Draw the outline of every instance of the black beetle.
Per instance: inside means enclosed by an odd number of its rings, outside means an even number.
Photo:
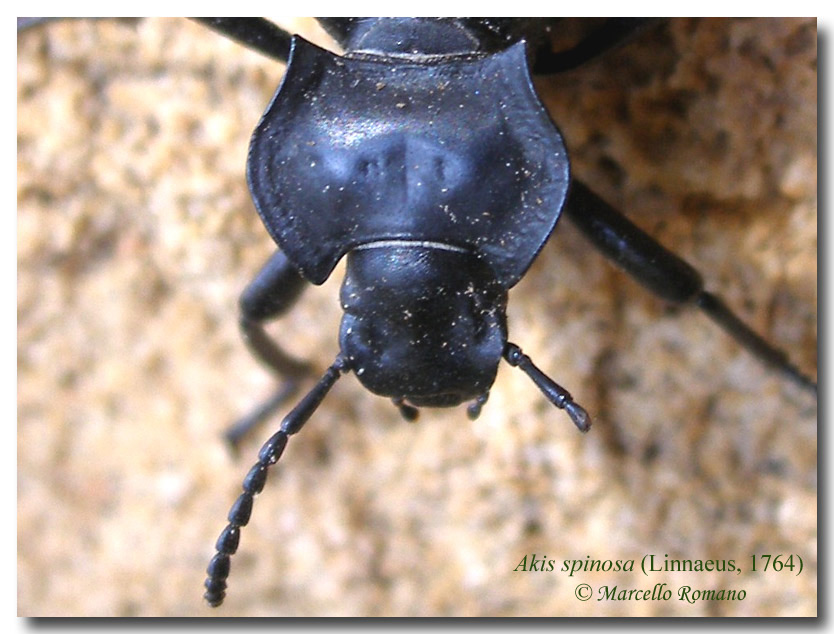
[[[300,430],[342,373],[353,372],[369,391],[391,398],[406,419],[414,420],[420,406],[454,406],[469,400],[469,418],[476,418],[487,399],[501,358],[525,371],[555,406],[565,409],[581,432],[590,429],[589,414],[507,338],[507,291],[520,280],[554,229],[563,209],[593,244],[664,301],[696,305],[751,352],[815,394],[817,384],[733,314],[720,298],[705,290],[699,273],[635,226],[569,172],[569,161],[562,138],[535,93],[530,72],[549,74],[569,70],[633,36],[646,25],[644,20],[611,20],[564,52],[547,49],[548,20],[522,19],[332,18],[320,20],[347,53],[337,56],[296,37],[291,40],[286,76],[253,134],[248,163],[248,180],[258,212],[280,249],[241,296],[242,329],[256,355],[280,375],[296,379],[304,369],[283,354],[261,325],[287,311],[307,281],[321,285],[346,254],[347,270],[341,294],[340,354],[318,383],[284,419],[280,429],[263,446],[230,513],[208,568],[205,598],[212,607],[223,603],[231,557],[238,549],[241,527],[249,523],[254,497],[264,489],[268,469],[281,457],[289,437]],[[287,37],[263,21],[214,18],[205,20],[210,26],[282,60]],[[264,417],[285,399],[284,389],[242,427]]]

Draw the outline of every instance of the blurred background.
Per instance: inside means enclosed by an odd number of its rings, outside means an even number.
[[[64,21],[21,33],[18,40],[18,608],[20,615],[109,616],[415,616],[816,615],[816,403],[812,397],[765,369],[696,311],[669,308],[612,267],[564,220],[529,272],[510,294],[509,336],[592,413],[596,426],[585,436],[545,400],[527,377],[503,364],[481,418],[470,423],[463,408],[423,411],[418,423],[405,423],[391,403],[366,392],[350,374],[340,382],[274,468],[233,561],[226,604],[214,612],[202,602],[204,570],[239,486],[263,441],[279,426],[280,414],[231,455],[221,439],[224,428],[275,390],[275,380],[249,355],[237,331],[237,296],[274,249],[249,200],[244,173],[249,136],[284,73],[282,66],[184,19]],[[574,172],[651,234],[689,260],[746,320],[815,377],[817,276],[816,139],[816,21],[812,19],[675,19],[588,66],[536,83],[571,152]],[[324,369],[337,353],[341,265],[323,286],[309,288],[293,312],[270,328],[289,349]],[[646,554],[693,559],[734,559],[744,573],[605,573],[515,572],[523,556],[551,559],[637,559]],[[681,587],[746,590],[744,602],[580,602],[573,594],[578,583],[622,588]],[[753,554],[802,556],[804,572],[749,572]],[[324,47],[330,42],[311,20],[278,21]],[[555,37],[575,37],[570,24]]]

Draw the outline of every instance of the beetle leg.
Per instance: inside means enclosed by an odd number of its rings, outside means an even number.
[[[766,341],[738,318],[719,297],[705,291],[702,277],[692,266],[657,242],[593,192],[585,184],[573,179],[565,210],[568,217],[601,252],[621,267],[637,281],[662,299],[678,304],[693,304],[699,307],[716,323],[742,346],[764,363],[773,367],[805,389],[817,393],[817,383],[790,362],[786,353]]]
[[[300,362],[284,353],[266,333],[263,326],[264,322],[281,316],[291,308],[307,284],[282,252],[277,251],[245,289],[239,300],[240,316],[240,326],[245,339],[255,356],[276,373],[288,377],[299,377],[309,374],[311,367],[306,363]]]
[[[313,367],[287,355],[267,333],[264,328],[264,322],[284,315],[293,305],[307,284],[282,252],[278,251],[270,259],[240,296],[240,327],[245,340],[253,354],[270,369],[284,379],[281,388],[255,410],[235,423],[225,434],[227,440],[234,449],[247,432],[268,417],[297,390],[299,381],[311,375]]]
[[[572,47],[562,51],[555,52],[547,48],[536,51],[535,62],[532,71],[537,75],[547,75],[571,70],[586,62],[596,58],[603,54],[628,42],[648,28],[660,22],[658,18],[608,18],[600,27]]]
[[[207,17],[203,18],[192,18],[197,22],[251,49],[282,62],[287,62],[290,49],[291,34],[264,18],[250,18]]]

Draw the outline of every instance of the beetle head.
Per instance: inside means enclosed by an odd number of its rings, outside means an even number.
[[[387,240],[362,246],[348,254],[346,276],[340,293],[344,312],[340,335],[341,350],[362,384],[376,394],[409,401],[413,406],[453,406],[485,394],[494,381],[507,339],[506,314],[507,291],[495,281],[495,275],[484,262],[471,252],[448,245],[433,243]]]

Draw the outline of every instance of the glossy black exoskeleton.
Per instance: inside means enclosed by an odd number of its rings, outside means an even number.
[[[569,178],[566,152],[561,138],[532,89],[523,42],[491,55],[475,55],[451,43],[442,51],[440,36],[429,57],[407,62],[369,53],[357,58],[340,57],[296,38],[285,79],[254,134],[251,145],[248,176],[255,203],[268,230],[303,278],[322,284],[342,256],[348,253],[347,274],[342,292],[343,321],[340,336],[342,352],[357,377],[371,392],[425,406],[450,406],[485,395],[493,381],[506,343],[506,293],[522,276],[555,226],[567,193]]]
[[[252,137],[247,176],[258,212],[280,249],[242,296],[242,326],[255,354],[293,384],[307,369],[287,357],[265,334],[260,323],[285,311],[307,282],[324,283],[341,257],[347,255],[347,270],[341,293],[342,319],[339,356],[311,392],[286,416],[279,431],[264,445],[229,516],[208,571],[206,599],[213,607],[223,602],[231,557],[271,464],[278,460],[290,435],[297,433],[341,374],[351,370],[369,391],[391,398],[406,419],[416,418],[418,406],[453,406],[470,400],[469,417],[475,418],[488,397],[501,358],[525,371],[553,404],[564,409],[582,432],[590,428],[589,414],[507,339],[506,292],[520,280],[552,232],[563,210],[595,246],[667,302],[696,304],[747,349],[815,393],[817,385],[788,362],[787,357],[750,330],[717,297],[705,291],[699,272],[649,237],[570,174],[568,157],[560,133],[535,95],[530,69],[547,74],[571,68],[626,40],[648,24],[646,20],[612,20],[568,50],[555,53],[546,48],[547,20],[518,20],[345,18],[320,20],[347,52],[341,57],[293,37],[285,77]],[[275,49],[242,34],[244,23],[209,18],[207,24],[281,59],[286,43],[273,39]],[[233,438],[273,411],[288,393],[283,388],[274,399],[238,425]]]
[[[475,418],[486,401],[502,358],[525,371],[553,404],[565,410],[581,431],[589,429],[590,417],[569,393],[540,371],[508,337],[507,293],[524,275],[564,213],[598,249],[662,299],[679,304],[696,304],[752,353],[814,393],[816,383],[790,364],[785,354],[767,343],[734,316],[718,297],[705,291],[699,273],[629,222],[572,175],[563,139],[535,93],[530,75],[568,70],[627,40],[651,21],[611,19],[572,47],[555,53],[548,48],[548,20],[520,19],[337,18],[320,20],[346,52],[338,56],[261,20],[209,18],[202,22],[272,57],[289,62],[285,77],[252,136],[247,175],[255,206],[279,249],[241,296],[241,327],[255,355],[286,380],[280,391],[230,433],[231,441],[276,410],[310,374],[309,366],[290,357],[266,334],[264,323],[288,311],[308,283],[322,284],[343,256],[348,262],[340,298],[344,314],[339,336],[340,354],[314,387],[284,419],[279,430],[263,446],[229,515],[208,570],[205,598],[214,607],[223,602],[231,557],[238,548],[241,527],[248,523],[254,498],[264,487],[268,468],[280,458],[290,435],[298,432],[342,373],[353,372],[368,390],[391,399],[407,419],[415,418],[419,407],[453,406],[469,401],[469,416]]]

